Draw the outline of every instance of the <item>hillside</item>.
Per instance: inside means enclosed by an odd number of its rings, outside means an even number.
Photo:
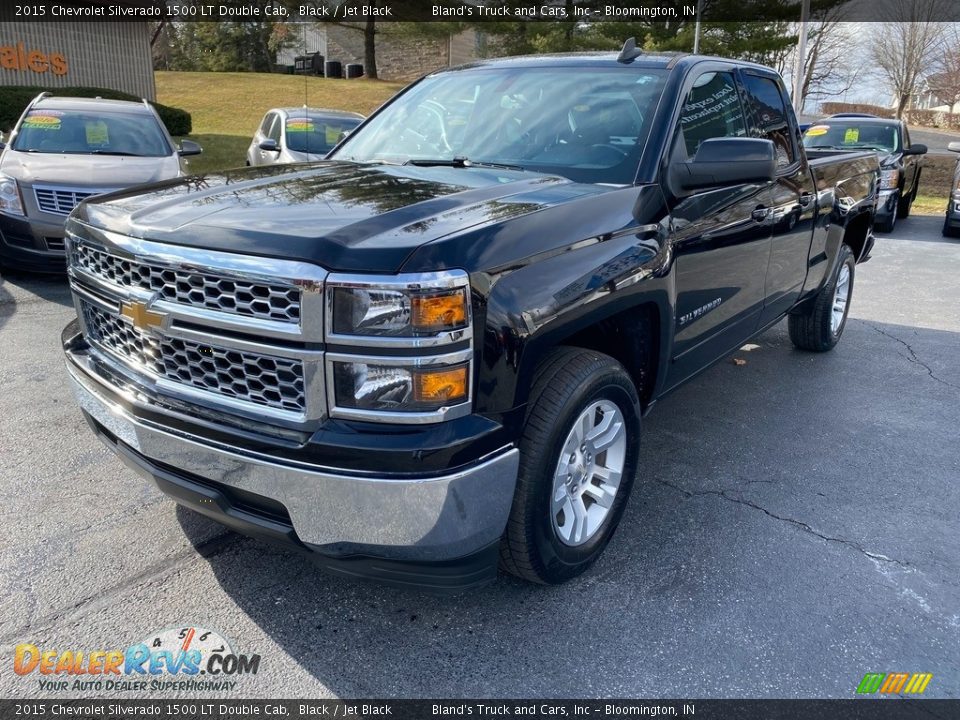
[[[367,80],[339,80],[289,75],[248,73],[156,72],[157,102],[188,110],[192,115],[193,133],[190,137],[203,145],[204,155],[190,160],[191,171],[204,172],[243,164],[245,151],[256,128],[267,110],[279,106],[301,106],[306,101],[310,106],[340,109],[368,114],[404,86],[402,84]]]

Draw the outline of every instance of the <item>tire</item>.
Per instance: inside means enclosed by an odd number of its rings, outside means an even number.
[[[960,230],[950,227],[948,221],[949,220],[945,218],[944,224],[942,230],[942,236],[950,238],[956,238],[960,237]]]
[[[822,288],[814,300],[805,309],[802,313],[792,314],[788,317],[788,327],[791,340],[798,349],[816,352],[825,352],[830,350],[837,344],[844,330],[853,293],[855,274],[855,259],[851,248],[845,244],[841,246],[837,266],[830,281]],[[838,283],[846,268],[847,275],[845,299],[839,321],[834,323],[834,309]]]
[[[875,225],[875,229],[880,232],[887,233],[893,232],[897,220],[899,216],[900,199],[898,197],[897,208],[891,213],[887,219],[882,222]]]
[[[510,516],[500,546],[501,569],[523,579],[540,584],[559,584],[580,575],[594,563],[609,542],[621,518],[638,470],[640,421],[641,412],[637,389],[621,364],[609,356],[590,350],[566,347],[553,350],[541,364],[535,376],[520,444],[520,468]],[[594,441],[610,440],[603,451],[587,442],[575,448],[581,418],[596,422]],[[617,487],[608,484],[594,470],[623,463]],[[583,515],[573,511],[577,497],[582,502]],[[609,430],[601,430],[605,421],[614,423]],[[556,477],[568,479],[559,485]],[[569,463],[577,455],[576,464]]]
[[[897,205],[896,216],[897,218],[902,219],[909,217],[911,210],[913,200],[914,200],[916,187],[913,192],[900,198]]]

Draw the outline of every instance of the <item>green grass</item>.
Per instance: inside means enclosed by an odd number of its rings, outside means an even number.
[[[912,205],[912,212],[921,215],[943,215],[946,211],[948,199],[948,195],[933,195],[918,193]]]
[[[289,75],[252,73],[156,72],[157,101],[191,112],[193,132],[189,137],[203,145],[203,155],[189,159],[191,172],[201,173],[244,165],[246,149],[265,112],[271,108],[285,106],[302,106],[305,102],[310,106],[345,110],[368,114],[402,88],[403,84],[363,79],[339,80]]]

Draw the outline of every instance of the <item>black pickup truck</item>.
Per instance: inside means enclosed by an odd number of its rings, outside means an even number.
[[[857,264],[870,253],[879,169],[875,152],[807,160],[781,78],[762,66],[702,56],[642,54],[625,52],[502,59],[433,73],[404,90],[339,143],[326,161],[190,177],[89,199],[68,220],[69,276],[79,318],[64,330],[63,342],[76,396],[93,431],[124,460],[180,503],[243,532],[305,550],[331,572],[441,590],[472,587],[494,578],[498,567],[537,583],[562,583],[587,569],[611,539],[638,474],[641,418],[661,397],[786,316],[794,344],[810,352],[831,350],[844,330]]]

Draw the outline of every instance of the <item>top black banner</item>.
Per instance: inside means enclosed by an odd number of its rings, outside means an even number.
[[[618,22],[638,25],[683,22],[772,22],[801,20],[803,0],[161,0],[5,0],[0,11],[1,22],[189,22],[235,21],[240,22],[325,22],[342,23],[374,21],[381,22],[449,22],[472,23],[515,21],[588,23],[597,22]],[[960,22],[960,0],[807,0],[810,21],[826,19],[851,22]]]

